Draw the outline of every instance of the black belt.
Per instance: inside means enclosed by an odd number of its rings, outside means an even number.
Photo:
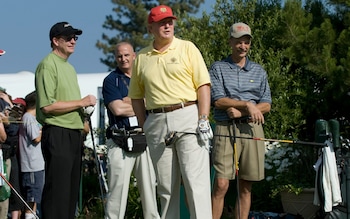
[[[251,117],[240,117],[242,118],[238,118],[234,119],[234,122],[237,124],[246,124],[252,122],[252,121]]]
[[[252,122],[251,117],[240,117],[242,118],[237,118],[233,119],[234,123],[237,124],[247,124]],[[219,124],[226,125],[231,125],[233,124],[232,120],[227,120],[229,121],[220,121],[216,122]]]
[[[146,111],[149,113],[164,113],[171,112],[175,110],[179,109],[195,104],[197,104],[197,101],[188,101],[188,102],[176,104],[163,107],[149,110]]]
[[[137,129],[129,130],[118,129],[112,130],[111,129],[112,137],[115,136],[131,136],[136,135],[142,133],[143,133],[141,128]]]

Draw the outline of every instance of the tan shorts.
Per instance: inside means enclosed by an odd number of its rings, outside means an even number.
[[[240,179],[251,181],[259,181],[264,179],[265,146],[264,141],[239,138],[240,137],[245,137],[250,138],[255,137],[260,138],[264,138],[264,135],[262,125],[258,125],[253,123],[248,123],[236,124],[235,133],[232,131],[233,124],[230,122],[216,122],[215,133],[213,144],[213,163],[216,173],[216,178],[235,179],[236,176],[235,157],[238,161],[238,175]],[[234,144],[233,137],[234,133],[236,137]],[[236,148],[234,151],[234,145]],[[234,153],[236,150],[236,156]]]

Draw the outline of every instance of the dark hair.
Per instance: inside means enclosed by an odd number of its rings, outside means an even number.
[[[25,96],[25,101],[27,105],[27,107],[26,105],[27,109],[31,109],[36,107],[36,91],[34,91],[30,93]]]

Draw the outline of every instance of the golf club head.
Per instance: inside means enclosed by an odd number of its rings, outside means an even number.
[[[174,144],[177,139],[178,138],[176,134],[178,133],[175,131],[171,131],[167,133],[164,139],[165,141],[165,145],[168,146]]]

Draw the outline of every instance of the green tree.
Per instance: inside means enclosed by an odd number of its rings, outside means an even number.
[[[299,97],[303,95],[298,79],[299,73],[291,74],[291,65],[285,61],[283,48],[275,47],[281,26],[280,22],[282,17],[281,4],[279,1],[254,1],[236,0],[232,1],[218,0],[214,7],[214,11],[209,15],[204,12],[201,18],[192,17],[185,13],[177,23],[177,36],[194,42],[198,47],[202,53],[208,67],[216,61],[227,57],[231,52],[228,43],[228,31],[230,26],[235,22],[244,22],[251,26],[253,33],[253,44],[249,55],[252,60],[262,65],[268,73],[273,99],[273,106],[271,112],[267,116],[266,131],[267,137],[282,138],[287,136],[292,137],[297,137],[302,125],[306,123],[303,117],[302,109],[297,101]]]
[[[164,4],[170,6],[173,10],[173,12],[178,11],[185,11],[192,14],[197,13],[200,6],[205,0],[189,0],[185,1],[165,0],[154,1],[150,0],[145,1],[141,0],[112,0],[112,3],[117,6],[113,9],[114,14],[110,15],[107,15],[103,27],[114,34],[113,37],[105,33],[102,34],[102,40],[98,40],[96,44],[97,48],[101,49],[106,56],[106,58],[102,58],[99,60],[110,68],[108,69],[114,69],[116,65],[114,57],[114,50],[116,44],[122,41],[129,41],[134,46],[136,51],[146,46],[150,43],[151,38],[147,33],[147,19],[150,9],[157,5]]]
[[[299,137],[313,139],[312,133],[314,133],[314,124],[316,120],[322,118],[327,120],[333,118],[339,119],[348,117],[345,109],[349,108],[349,101],[343,101],[349,98],[348,94],[349,88],[349,72],[342,61],[347,56],[349,45],[344,48],[343,44],[348,42],[346,41],[341,42],[342,46],[340,46],[338,37],[348,32],[342,28],[339,28],[337,24],[342,23],[339,19],[335,18],[333,10],[328,10],[323,2],[319,1],[307,1],[304,7],[300,1],[290,0],[286,2],[281,21],[284,25],[282,25],[278,39],[278,48],[284,48],[284,54],[286,61],[290,63],[293,70],[297,70],[300,74],[298,78],[301,83],[299,88],[303,91],[304,95],[299,99],[306,123],[305,129],[303,133],[299,133]]]

